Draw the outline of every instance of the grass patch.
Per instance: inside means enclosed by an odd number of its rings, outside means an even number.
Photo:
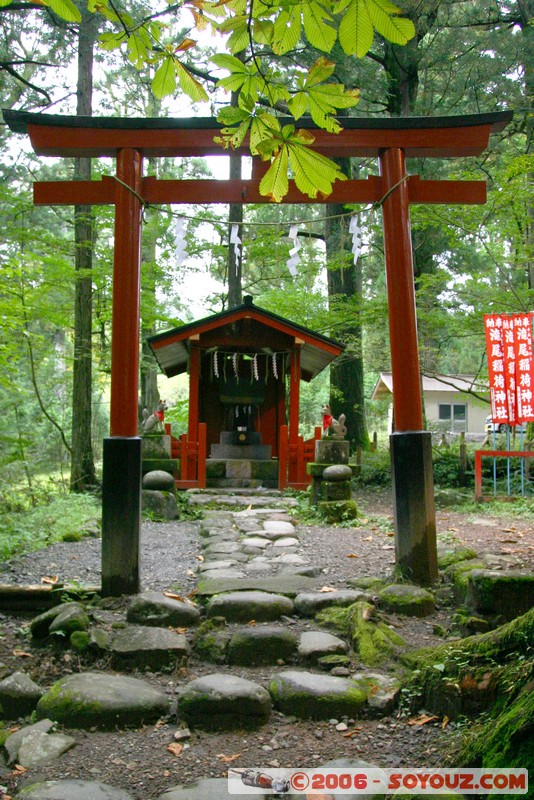
[[[84,526],[100,518],[101,514],[101,501],[92,495],[80,494],[59,494],[42,501],[37,507],[5,512],[0,517],[0,561],[4,561],[12,557],[43,548],[54,542],[61,541],[77,541],[82,537]]]

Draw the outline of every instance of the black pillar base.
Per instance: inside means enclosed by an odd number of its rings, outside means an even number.
[[[111,437],[104,440],[103,458],[102,583],[102,592],[104,596],[118,596],[138,593],[140,588],[140,570],[141,488],[141,437]]]
[[[438,578],[433,478],[431,433],[423,431],[393,433],[390,438],[390,446],[392,465],[396,555],[397,566],[403,577],[419,585],[429,585]]]

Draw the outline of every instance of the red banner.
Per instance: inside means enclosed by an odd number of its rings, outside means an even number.
[[[492,417],[494,422],[507,423],[513,426],[526,422],[534,421],[534,360],[532,338],[532,321],[534,313],[509,315],[485,315],[484,319],[491,399]]]

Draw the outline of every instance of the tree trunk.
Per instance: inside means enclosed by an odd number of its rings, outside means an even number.
[[[534,0],[518,0],[518,7],[521,18],[521,30],[524,43],[523,51],[524,55],[523,62],[525,102],[525,123],[527,140],[526,153],[531,154],[534,149],[534,27],[532,21],[534,17]],[[528,285],[530,289],[534,291],[534,205],[531,201],[528,210],[528,218],[526,236],[527,267]],[[534,170],[532,170],[530,176],[532,181],[534,177]]]
[[[346,417],[347,435],[353,446],[360,446],[366,449],[370,446],[366,423],[364,395],[362,342],[362,328],[357,304],[361,301],[362,285],[362,273],[359,264],[354,265],[352,250],[352,238],[348,231],[349,217],[339,217],[348,210],[338,203],[326,206],[328,219],[325,223],[325,238],[328,269],[328,294],[331,301],[336,298],[345,302],[355,302],[354,322],[344,330],[343,342],[348,345],[346,352],[331,366],[330,389],[330,404],[335,419],[343,412]],[[345,174],[350,175],[350,159],[341,159],[337,162]]]
[[[71,491],[81,492],[93,489],[97,484],[92,444],[92,279],[93,218],[91,206],[76,206],[74,213],[76,282],[75,287],[74,330],[73,402],[72,413],[72,445],[70,487]],[[88,116],[92,114],[93,50],[96,33],[96,20],[94,15],[82,9],[82,21],[79,28],[78,49],[77,114]],[[91,159],[77,158],[75,162],[75,179],[89,180],[91,176]]]

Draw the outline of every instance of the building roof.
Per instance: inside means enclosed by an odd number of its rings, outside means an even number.
[[[250,344],[250,330],[248,341],[240,342],[240,336],[233,331],[243,320],[248,320],[248,326],[254,331],[259,332],[276,337],[278,344],[273,350],[279,349],[280,341],[289,349],[300,349],[301,357],[301,376],[303,380],[310,381],[343,352],[345,345],[259,307],[254,305],[251,297],[246,296],[242,305],[150,337],[147,340],[162,371],[169,377],[183,373],[187,370],[191,342],[204,349],[224,348],[224,341],[231,341],[236,349],[240,347],[247,352],[265,352],[265,341],[260,342],[259,337],[256,346]]]
[[[489,391],[489,387],[481,382],[476,376],[462,374],[464,375],[446,375],[422,376],[422,385],[423,393],[440,392],[463,393],[475,391],[480,394],[487,394]],[[381,373],[375,385],[371,398],[373,400],[380,399],[393,394],[393,386],[392,373]]]

